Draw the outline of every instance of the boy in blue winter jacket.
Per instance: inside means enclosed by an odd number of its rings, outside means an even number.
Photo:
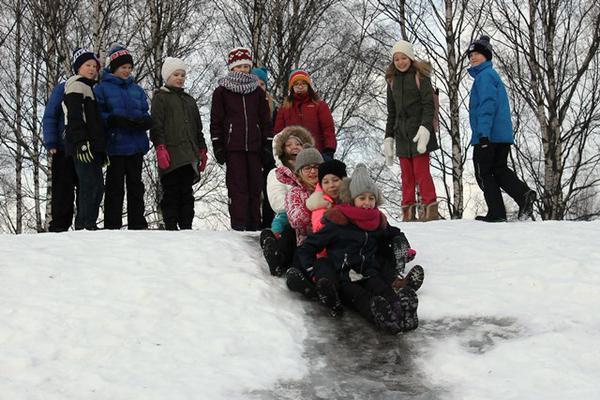
[[[502,197],[501,189],[505,190],[507,194],[515,200],[519,206],[518,219],[527,219],[532,217],[536,192],[532,190],[524,183],[516,175],[507,165],[507,159],[510,152],[510,147],[514,142],[509,101],[504,84],[492,64],[492,48],[489,37],[483,36],[469,46],[468,55],[471,66],[467,71],[474,79],[470,97],[469,110],[469,115],[472,134],[471,143],[474,147],[473,157],[476,179],[479,186],[483,191],[488,210],[486,216],[477,216],[476,220],[488,222],[501,222],[506,221],[506,211]]]
[[[127,215],[128,229],[132,230],[147,229],[148,225],[144,214],[144,185],[142,181],[143,156],[149,151],[149,140],[147,134],[152,125],[146,94],[142,88],[136,84],[131,72],[134,65],[133,58],[127,49],[118,44],[112,46],[108,52],[107,67],[100,83],[94,89],[107,134],[107,152],[110,162],[107,169],[104,208],[104,229],[120,229],[122,225],[122,216],[124,196],[124,185],[127,185]]]
[[[44,145],[51,158],[51,190],[50,219],[47,227],[49,232],[63,232],[69,229],[73,221],[75,194],[77,183],[77,178],[72,156],[65,154],[65,124],[62,103],[64,98],[65,82],[56,85],[50,96],[45,109],[42,121],[43,125],[43,135]]]

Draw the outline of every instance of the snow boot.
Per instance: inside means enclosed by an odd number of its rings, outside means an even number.
[[[532,190],[527,191],[524,196],[524,201],[523,206],[519,208],[518,215],[518,220],[523,221],[529,219],[533,219],[533,205],[537,198],[537,193]]]
[[[394,312],[401,331],[406,332],[414,330],[418,327],[418,317],[417,313],[418,303],[418,298],[416,292],[411,288],[406,286],[398,292],[399,299],[392,306]]]
[[[405,286],[409,287],[415,291],[417,291],[422,285],[424,281],[424,271],[423,267],[419,265],[415,265],[414,267],[410,269],[408,273],[403,277],[399,275],[392,284],[395,291],[398,292]]]
[[[274,237],[267,236],[263,244],[263,253],[264,257],[268,264],[271,275],[279,277],[282,276],[285,271],[282,265],[282,258],[279,249],[277,239],[273,236]]]
[[[292,267],[287,270],[285,274],[286,280],[286,284],[289,290],[300,293],[307,298],[313,300],[317,298],[317,293],[313,284],[301,271],[296,268]]]
[[[388,301],[383,296],[374,296],[371,301],[371,313],[375,324],[377,328],[384,330],[394,335],[402,331],[402,330],[397,321],[397,318]]]
[[[429,204],[421,204],[418,209],[419,212],[418,221],[425,222],[439,220],[438,203],[435,201]]]
[[[272,230],[267,228],[262,230],[259,237],[259,243],[261,248],[264,248],[264,244],[267,238],[272,237],[272,238],[276,238]]]
[[[401,207],[403,216],[403,221],[406,222],[412,222],[417,221],[416,214],[416,205],[414,204],[406,204],[408,205],[404,205]]]
[[[317,283],[317,289],[318,296],[320,303],[324,305],[328,309],[329,313],[332,317],[337,317],[343,313],[343,307],[340,300],[336,289],[334,284],[330,280],[326,278],[321,278]]]
[[[507,222],[506,221],[508,220],[504,217],[496,217],[485,215],[487,216],[477,216],[476,215],[475,220],[480,221],[491,223]]]
[[[392,247],[394,255],[396,266],[396,271],[399,275],[403,275],[404,273],[406,263],[409,262],[409,256],[410,244],[404,234],[401,233],[392,239]]]

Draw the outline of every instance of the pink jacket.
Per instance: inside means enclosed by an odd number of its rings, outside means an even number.
[[[291,227],[296,230],[297,246],[301,245],[309,234],[312,233],[311,220],[311,214],[306,205],[306,200],[310,197],[311,193],[298,179],[289,169],[276,169],[277,179],[282,183],[292,186],[291,190],[285,195],[285,207],[289,222]]]
[[[328,209],[335,205],[335,201],[328,194],[323,193],[321,185],[317,184],[315,190],[306,201],[307,208],[311,211],[311,218],[312,232],[315,233],[322,229],[324,226],[323,220],[322,220],[325,213]],[[327,253],[325,249],[317,254],[317,258],[326,257]]]

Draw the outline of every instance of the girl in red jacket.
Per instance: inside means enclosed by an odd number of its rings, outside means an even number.
[[[290,76],[288,85],[289,93],[282,106],[278,111],[274,129],[276,133],[291,125],[298,125],[303,127],[310,131],[315,141],[315,146],[321,153],[325,161],[332,160],[337,146],[334,124],[330,109],[326,103],[320,99],[313,88],[311,79],[308,73],[302,70],[294,70]]]

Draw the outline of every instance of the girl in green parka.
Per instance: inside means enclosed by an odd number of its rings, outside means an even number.
[[[387,159],[393,159],[394,155],[393,148],[395,143],[396,149],[395,155],[400,159],[402,186],[402,199],[403,221],[415,221],[417,208],[415,188],[418,184],[422,204],[419,208],[419,220],[424,221],[439,219],[436,191],[430,171],[430,160],[429,153],[438,149],[434,128],[434,107],[433,90],[430,78],[431,66],[427,63],[416,59],[412,45],[403,39],[394,45],[391,52],[392,60],[386,71],[387,89],[387,104],[388,114],[384,144],[384,152]]]
[[[152,118],[152,126],[150,137],[155,146],[162,189],[161,209],[166,230],[191,229],[194,212],[193,184],[198,181],[199,173],[204,171],[208,159],[207,150],[202,131],[202,125],[199,111],[195,99],[184,91],[187,65],[179,58],[167,57],[162,67],[161,74],[165,84],[155,92],[152,102],[151,114]]]

